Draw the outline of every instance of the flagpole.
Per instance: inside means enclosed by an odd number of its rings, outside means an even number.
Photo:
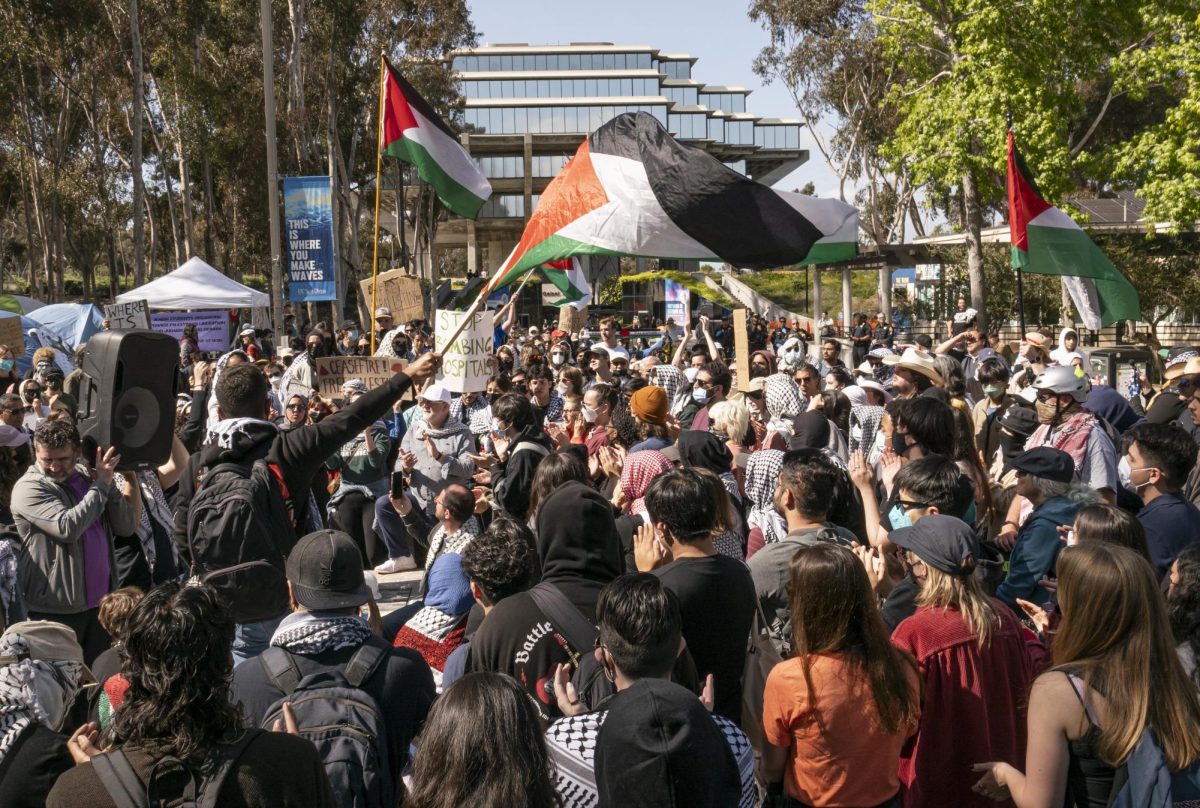
[[[1025,340],[1026,326],[1024,302],[1023,275],[1021,267],[1016,268],[1017,291],[1018,297],[1018,308],[1020,331],[1020,339]]]
[[[376,307],[377,297],[378,260],[380,195],[383,136],[383,127],[386,74],[386,63],[384,54],[381,48],[380,61],[380,79],[379,86],[377,154],[375,189],[372,289],[371,311],[367,314],[373,318]],[[376,349],[376,329],[371,327],[371,343],[369,347],[373,356]]]

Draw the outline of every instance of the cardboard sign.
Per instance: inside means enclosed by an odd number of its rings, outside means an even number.
[[[471,320],[452,344],[446,345],[446,340],[458,330],[459,326],[467,316],[467,312],[445,311],[438,310],[435,315],[435,339],[436,351],[442,354],[442,368],[438,379],[449,391],[463,393],[485,391],[490,372],[488,360],[492,353],[494,332],[491,312],[478,312],[470,316]]]
[[[559,288],[549,283],[545,283],[541,285],[542,306],[554,306],[565,300],[565,295]]]
[[[109,321],[110,330],[150,329],[150,317],[148,303],[144,300],[130,302],[109,304],[104,306],[105,318]]]
[[[20,316],[15,315],[7,317],[0,318],[0,344],[8,346],[14,356],[20,356],[25,353],[23,329]]]
[[[374,308],[386,307],[391,310],[393,321],[397,325],[415,319],[423,319],[425,315],[424,301],[419,278],[409,275],[402,269],[398,269],[378,274],[378,291],[372,304],[373,279],[369,277],[360,282],[361,300],[367,315],[373,317]]]
[[[170,335],[178,340],[182,335],[184,327],[189,324],[194,324],[197,329],[199,351],[212,352],[222,352],[230,350],[230,321],[228,313],[224,310],[204,310],[192,312],[155,312],[150,315],[151,328],[155,331]]]
[[[747,313],[746,309],[734,309],[733,315],[735,362],[735,378],[734,383],[735,389],[746,391],[750,378],[750,353],[748,345]]]
[[[405,360],[392,357],[376,357],[346,356],[344,357],[321,357],[316,360],[318,394],[327,399],[338,400],[343,398],[342,385],[353,378],[363,381],[370,390],[386,383],[397,372],[403,370],[406,364]]]

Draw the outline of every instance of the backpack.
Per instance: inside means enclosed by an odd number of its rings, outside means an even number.
[[[95,773],[117,808],[157,808],[169,804],[182,808],[217,808],[220,790],[245,748],[264,731],[250,728],[234,743],[222,746],[213,752],[201,768],[202,777],[197,784],[196,773],[182,761],[173,756],[166,756],[157,760],[149,773],[145,785],[137,776],[124,752],[119,749],[97,755],[90,760]],[[176,795],[159,795],[159,777],[163,772],[179,769],[189,776],[180,801]]]
[[[248,623],[272,618],[288,611],[289,601],[284,559],[298,540],[287,500],[289,495],[278,466],[259,459],[252,464],[224,463],[200,471],[187,516],[187,538],[192,560],[191,578],[213,586],[227,605],[236,623]]]
[[[535,604],[562,634],[569,644],[579,655],[579,661],[572,672],[571,680],[580,698],[589,710],[594,710],[602,701],[615,693],[615,686],[604,674],[604,669],[596,660],[593,651],[598,629],[554,585],[542,582],[527,591]],[[553,684],[548,682],[549,698],[554,699]]]
[[[1146,727],[1134,750],[1124,764],[1116,770],[1112,792],[1109,798],[1109,807],[1114,808],[1168,808],[1200,804],[1200,761],[1178,772],[1171,773],[1152,731]]]
[[[397,785],[390,767],[386,725],[379,704],[361,688],[390,654],[392,648],[378,638],[370,637],[352,656],[343,670],[324,670],[301,677],[292,655],[282,648],[271,646],[259,657],[270,681],[285,694],[268,709],[261,727],[268,729],[283,717],[283,703],[290,703],[301,735],[314,743],[321,757],[339,805],[357,808],[394,808],[397,802]]]

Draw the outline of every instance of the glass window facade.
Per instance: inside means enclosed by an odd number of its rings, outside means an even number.
[[[708,139],[717,142],[725,142],[725,121],[721,118],[708,118],[708,128],[709,130]]]
[[[701,113],[668,114],[668,130],[676,137],[680,139],[706,139],[708,135],[708,120],[706,115]]]
[[[746,109],[745,102],[746,96],[741,93],[701,93],[699,95],[699,103],[711,109],[724,111],[728,113],[744,113]]]
[[[799,149],[799,125],[787,124],[785,125],[760,125],[755,127],[755,133],[754,142],[756,146],[766,149]]]
[[[740,145],[754,145],[754,125],[753,121],[725,121],[725,136],[724,141],[729,144]]]
[[[453,58],[452,67],[455,72],[511,72],[520,71],[611,70],[652,69],[653,61],[649,53],[562,53],[558,54],[522,54],[497,56],[479,55],[460,55]]]
[[[678,105],[696,105],[699,103],[698,98],[698,89],[694,87],[662,87],[659,94]]]
[[[684,60],[677,60],[675,61],[662,61],[657,63],[658,70],[669,78],[682,79],[691,79],[691,62]]]
[[[466,98],[494,99],[503,98],[609,97],[650,96],[660,96],[659,79],[653,78],[582,78],[576,79],[475,80],[462,81],[462,92]]]
[[[479,214],[481,218],[521,218],[525,215],[523,195],[493,195],[485,202]]]
[[[465,123],[479,134],[561,133],[585,133],[593,131],[617,115],[629,112],[648,112],[666,126],[667,121],[666,104],[658,105],[570,106],[546,107],[466,108],[463,114]]]
[[[524,158],[519,155],[505,155],[474,158],[476,163],[487,177],[493,179],[519,179],[524,177]],[[556,176],[572,155],[536,155],[531,157],[531,170],[533,178],[552,178]]]

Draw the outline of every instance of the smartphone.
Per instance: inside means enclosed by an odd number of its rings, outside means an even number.
[[[393,472],[391,478],[390,493],[391,497],[397,499],[403,495],[407,487],[404,472]]]

